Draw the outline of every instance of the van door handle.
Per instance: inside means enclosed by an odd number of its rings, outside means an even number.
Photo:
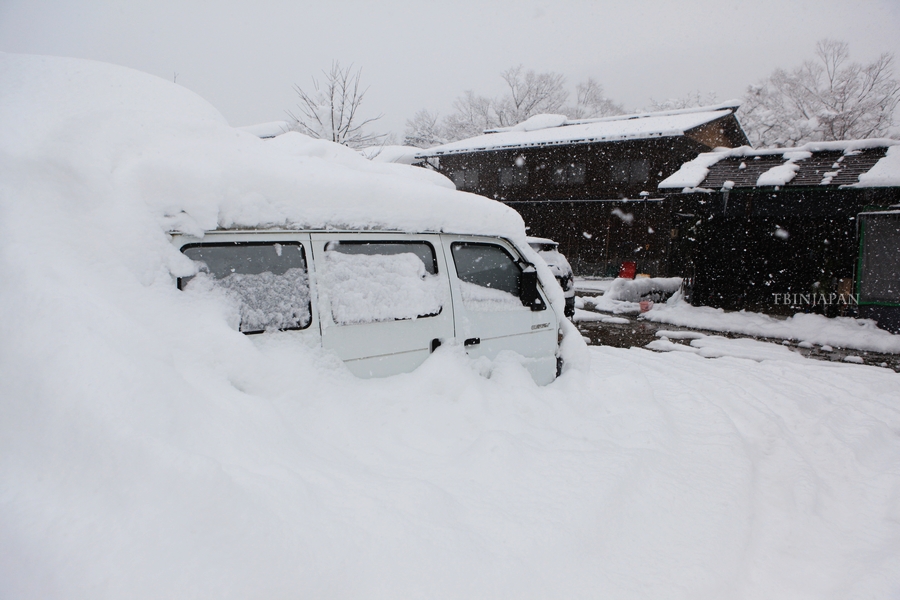
[[[430,352],[434,352],[437,348],[441,346],[442,342],[440,338],[435,338],[431,340],[430,345]]]
[[[465,340],[464,342],[464,346],[470,346],[479,345],[480,343],[480,338],[475,337],[477,338],[470,338]]]

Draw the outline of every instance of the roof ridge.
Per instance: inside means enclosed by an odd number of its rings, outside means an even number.
[[[566,121],[555,127],[562,127],[603,122],[609,122],[648,118],[670,116],[727,110],[735,111],[741,106],[741,100],[733,99],[718,104],[679,109],[648,112],[641,112],[592,118],[578,119],[570,119],[566,116]],[[526,120],[511,126],[503,127],[497,127],[483,130],[483,134],[503,133],[513,131],[520,125],[528,120]]]

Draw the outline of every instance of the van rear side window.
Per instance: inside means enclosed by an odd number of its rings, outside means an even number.
[[[336,241],[326,244],[323,260],[317,262],[318,282],[330,301],[333,321],[339,325],[346,325],[428,317],[440,314],[445,297],[445,287],[437,273],[437,262],[433,247],[428,242],[354,242]]]
[[[295,242],[276,243],[268,242],[240,242],[232,243],[191,244],[182,248],[182,252],[200,266],[197,276],[179,279],[179,288],[188,291],[211,291],[222,293],[237,305],[240,315],[239,331],[246,333],[259,333],[264,331],[302,329],[310,325],[311,315],[309,284],[306,258],[303,246]]]

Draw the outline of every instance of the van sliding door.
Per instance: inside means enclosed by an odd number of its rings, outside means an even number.
[[[438,345],[453,338],[453,312],[445,261],[439,235],[412,236],[400,234],[342,234],[318,233],[311,234],[323,346],[335,352],[355,375],[362,377],[382,376],[411,371],[421,364]]]

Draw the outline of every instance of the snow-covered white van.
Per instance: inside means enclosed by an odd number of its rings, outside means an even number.
[[[518,352],[537,384],[551,383],[558,374],[560,324],[534,268],[510,241],[492,236],[371,231],[218,230],[199,238],[173,233],[173,243],[197,265],[197,275],[177,279],[179,288],[189,293],[220,293],[234,305],[234,327],[247,334],[286,330],[317,339],[323,347],[336,353],[354,374],[361,377],[386,376],[413,370],[441,345],[452,342],[464,345],[469,356],[494,358],[503,351]]]

